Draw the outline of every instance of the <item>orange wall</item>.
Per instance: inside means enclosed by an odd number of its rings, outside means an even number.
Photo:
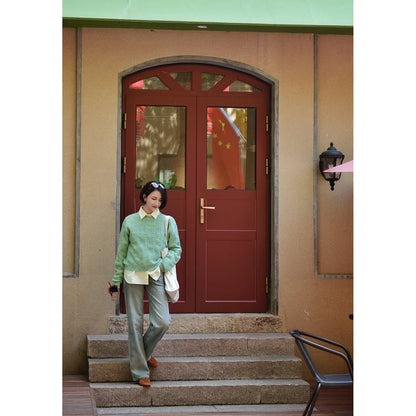
[[[353,270],[353,173],[343,173],[333,192],[319,172],[316,179],[315,198],[313,196],[313,173],[317,171],[317,161],[313,161],[311,144],[308,140],[308,146],[299,170],[286,192],[292,196],[287,200],[280,195],[281,214],[279,220],[279,256],[280,260],[279,275],[279,314],[285,318],[286,329],[298,328],[334,339],[344,344],[353,351],[353,321],[348,318],[353,312],[353,279],[335,276],[352,274]],[[353,113],[352,100],[353,86],[352,36],[331,36],[318,36],[317,53],[317,142],[316,151],[317,156],[329,147],[330,141],[345,154],[345,161],[353,159]],[[313,202],[316,205],[317,274],[334,276],[326,278],[318,277],[312,272],[314,265],[312,230],[313,226]],[[331,365],[317,353],[317,359],[322,368],[331,371],[345,371],[341,361]],[[296,161],[280,156],[285,169],[289,170]],[[296,143],[287,143],[293,146],[292,153],[295,154]],[[304,368],[304,377],[309,378],[309,372]],[[283,183],[287,181],[279,175]]]
[[[69,274],[74,274],[75,250],[75,224],[76,164],[76,34],[75,30],[63,30],[63,74],[62,74],[64,90],[62,107],[63,133],[63,202],[63,271]]]
[[[318,154],[327,149],[332,141],[337,149],[342,151],[345,156],[345,162],[353,159],[352,139],[353,135],[353,60],[353,45],[350,37],[320,36],[318,42],[318,58],[317,62],[318,72],[318,147]],[[334,191],[328,191],[330,186],[321,179],[318,183],[318,249],[319,273],[352,274],[353,270],[353,233],[353,175],[349,173],[343,173],[339,182],[335,186]],[[334,233],[334,225],[338,226]]]
[[[327,148],[331,139],[337,148],[346,154],[346,160],[352,159],[352,36],[318,36],[318,136],[314,138],[314,38],[312,34],[195,32],[156,31],[129,29],[82,29],[81,143],[80,222],[80,277],[64,279],[64,371],[86,370],[86,334],[106,333],[107,316],[114,314],[114,306],[106,293],[106,283],[113,274],[116,236],[117,180],[117,150],[119,102],[119,73],[144,62],[165,57],[188,55],[214,57],[225,61],[230,60],[254,67],[278,81],[278,120],[274,120],[273,132],[278,158],[278,166],[271,166],[278,179],[278,227],[276,259],[277,263],[279,312],[287,329],[296,327],[334,338],[352,348],[352,322],[347,318],[352,311],[352,279],[315,277],[315,261],[319,260],[319,273],[352,273],[352,174],[344,174],[332,193],[321,176],[314,176],[318,165],[314,157],[314,145],[318,154]],[[72,186],[65,184],[74,182],[73,136],[74,114],[67,112],[64,118],[64,172],[64,196],[68,192],[68,203],[74,203]],[[64,77],[64,102],[71,102],[74,92],[74,29],[64,29],[64,70],[73,75]],[[68,232],[64,249],[69,252],[73,236]],[[318,245],[317,256],[315,260],[315,239]],[[332,228],[339,230],[333,237]]]

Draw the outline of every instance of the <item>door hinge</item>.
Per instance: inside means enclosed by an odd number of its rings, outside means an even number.
[[[123,158],[123,164],[122,171],[124,175],[126,173],[126,169],[127,159],[125,155]]]
[[[265,131],[268,132],[269,132],[269,115],[266,115],[265,118]]]
[[[266,158],[265,161],[265,174],[268,175],[269,175],[269,158]]]
[[[127,126],[127,113],[123,113],[123,129],[125,130]]]
[[[269,278],[267,275],[265,280],[266,280],[265,284],[266,282],[265,288],[266,294],[269,294]]]

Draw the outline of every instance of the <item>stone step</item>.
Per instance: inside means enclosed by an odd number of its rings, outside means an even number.
[[[265,333],[273,333],[282,332],[282,319],[278,316],[267,313],[235,313],[231,314],[171,314],[171,324],[168,333]],[[110,316],[108,320],[108,329],[110,334],[127,334],[127,316],[122,314],[118,316]],[[144,326],[146,330],[149,323],[148,315],[144,316]]]
[[[152,381],[185,380],[243,379],[288,379],[301,378],[302,372],[302,363],[300,359],[294,356],[255,356],[251,357],[233,356],[215,357],[157,357],[160,364],[157,368],[151,369],[150,377]],[[114,382],[131,381],[129,358],[90,359],[89,358],[89,382]]]
[[[144,388],[135,383],[91,383],[90,385],[97,407],[171,406],[180,406],[185,405],[189,406],[202,405],[272,404],[276,403],[287,404],[294,403],[298,404],[307,402],[309,395],[309,384],[303,380],[293,379],[259,379],[257,380],[208,380],[186,381],[153,381],[151,388]]]
[[[157,357],[186,356],[190,357],[197,356],[256,356],[279,355],[294,355],[294,341],[290,334],[280,333],[221,333],[217,334],[166,334],[158,344],[153,354]],[[87,335],[88,358],[109,358],[128,357],[128,344],[127,335],[123,334],[110,334],[106,335]]]
[[[292,415],[301,415],[305,408],[305,404],[263,404],[241,405],[213,405],[191,406],[173,406],[151,407],[119,407],[97,408],[97,416],[119,416],[124,415],[128,416],[149,415],[186,415],[193,416],[198,415],[202,416],[206,413],[206,416],[221,415],[264,415],[269,414],[270,416],[275,415],[287,416],[288,412]]]

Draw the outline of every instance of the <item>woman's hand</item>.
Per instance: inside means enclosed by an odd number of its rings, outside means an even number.
[[[108,292],[112,298],[113,301],[117,300],[117,296],[113,296],[114,293],[116,292],[120,292],[120,287],[119,285],[117,286],[109,282],[108,291]],[[116,288],[116,290],[114,289],[111,288]]]

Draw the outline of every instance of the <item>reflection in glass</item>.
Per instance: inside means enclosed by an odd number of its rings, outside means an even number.
[[[168,74],[177,82],[186,90],[191,90],[191,72],[175,72]]]
[[[246,190],[256,190],[256,184],[255,171],[256,165],[256,141],[255,132],[256,108],[223,108],[209,107],[207,111],[207,189]]]
[[[152,180],[158,180],[164,184],[168,189],[185,189],[185,183],[185,107],[147,106],[136,106],[136,163],[135,184],[136,188],[142,188],[145,183]]]
[[[203,91],[207,91],[209,90],[221,80],[225,77],[223,76],[218,74],[206,73],[202,73],[201,76],[201,90]]]
[[[169,90],[169,88],[156,76],[151,76],[153,77],[146,78],[135,82],[130,84],[129,87],[131,89],[140,89],[147,90],[151,89],[160,90]]]
[[[261,90],[255,87],[254,86],[239,80],[236,80],[226,88],[225,89],[224,91],[235,92],[261,92]]]

